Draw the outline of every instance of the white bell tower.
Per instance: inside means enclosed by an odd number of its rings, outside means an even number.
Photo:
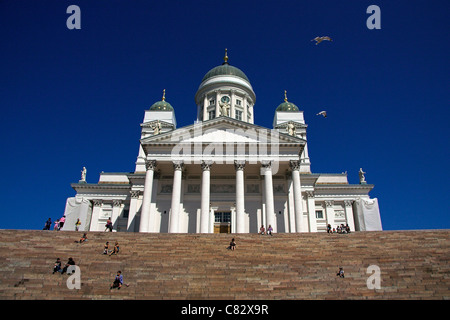
[[[141,126],[141,139],[151,136],[160,134],[169,131],[176,129],[177,122],[176,124],[175,112],[171,104],[166,101],[165,96],[165,88],[163,94],[161,101],[155,102],[149,109],[145,111],[144,119],[140,126]],[[145,165],[145,154],[141,144],[139,146],[139,151],[136,163],[135,172],[146,172]]]
[[[287,134],[307,140],[306,133],[307,126],[304,119],[303,111],[300,111],[298,107],[293,103],[289,102],[287,98],[287,93],[286,89],[284,93],[285,95],[284,102],[279,105],[276,109],[273,124],[273,128],[278,130],[281,133]],[[311,173],[310,165],[311,165],[308,152],[308,144],[306,143],[303,151],[300,158],[300,173]]]

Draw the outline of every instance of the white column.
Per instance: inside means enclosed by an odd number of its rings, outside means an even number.
[[[219,117],[220,116],[220,112],[219,107],[220,109],[219,102],[219,95],[220,91],[218,90],[213,91],[216,93],[215,100],[216,113],[215,117]]]
[[[251,122],[248,119],[248,114],[247,99],[248,95],[244,95],[243,102],[242,100],[243,114],[243,119],[244,117],[243,121],[247,122]]]
[[[206,93],[204,97],[203,110],[203,121],[209,120],[208,113],[208,102],[207,95]]]
[[[236,99],[235,90],[231,90],[231,95],[230,108],[230,112],[229,116],[232,118],[235,118],[235,113]]]
[[[172,197],[171,208],[169,228],[169,233],[179,233],[179,215],[181,195],[181,187],[182,177],[183,161],[173,161],[174,171],[174,176],[172,192]]]
[[[129,213],[127,225],[127,231],[130,232],[135,232],[135,218],[137,211],[137,204],[139,196],[139,191],[137,190],[131,190],[130,193],[131,198],[130,201]]]
[[[209,227],[210,205],[210,168],[212,164],[212,161],[202,161],[201,167],[202,169],[202,178],[201,201],[201,216],[200,233],[209,233]]]
[[[309,232],[317,232],[317,225],[315,213],[315,203],[314,192],[312,191],[307,191],[306,194],[308,198],[307,199],[307,204],[309,223]]]
[[[214,233],[214,221],[215,223],[214,216],[214,208],[211,207],[210,209],[209,218],[209,223],[208,227],[209,233]]]
[[[264,176],[265,193],[266,215],[266,219],[267,223],[266,228],[267,230],[270,225],[276,233],[277,228],[276,225],[276,221],[274,207],[274,202],[273,187],[272,176],[271,161],[261,161],[262,165],[261,172]]]
[[[244,194],[244,173],[245,161],[235,161],[236,177],[236,233],[245,233],[245,220],[244,213],[245,215]]]
[[[345,200],[344,202],[346,219],[351,232],[355,231],[355,226],[353,213],[353,209],[352,204],[353,204],[353,200]]]
[[[143,197],[143,201],[141,209],[141,216],[140,221],[139,232],[149,232],[149,228],[150,210],[152,190],[153,183],[154,171],[156,167],[156,160],[146,160],[146,175],[145,180]]]
[[[290,160],[290,166],[292,170],[292,176],[294,191],[294,198],[295,216],[295,220],[296,232],[298,233],[302,231],[303,217],[303,208],[301,188],[300,173],[300,161],[294,161]]]

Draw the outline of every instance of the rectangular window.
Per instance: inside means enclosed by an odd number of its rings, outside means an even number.
[[[231,212],[224,212],[223,215],[223,222],[229,223],[230,221],[231,223]]]
[[[315,211],[316,219],[323,219],[323,211],[321,210],[317,210]]]
[[[231,212],[215,212],[215,222],[218,223],[227,223],[231,222]]]
[[[236,100],[236,105],[240,106],[241,104],[241,100],[237,99]]]
[[[209,119],[214,119],[215,117],[215,110],[211,111],[209,111]]]
[[[235,119],[240,120],[242,120],[242,111],[238,110],[235,110]]]
[[[209,104],[210,106],[215,104],[215,100],[213,99],[212,98],[209,102]]]

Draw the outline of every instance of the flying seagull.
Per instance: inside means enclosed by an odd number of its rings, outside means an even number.
[[[315,115],[322,115],[325,119],[327,116],[327,112],[326,111],[322,111],[317,114]]]
[[[328,36],[324,36],[320,37],[317,37],[310,41],[316,41],[316,45],[317,45],[321,42],[325,40],[330,41],[334,41]]]

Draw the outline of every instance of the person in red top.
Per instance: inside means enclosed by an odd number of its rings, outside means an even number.
[[[112,232],[113,230],[113,225],[111,219],[111,217],[109,217],[105,226],[105,231],[109,230],[109,232]]]
[[[265,233],[265,229],[263,224],[260,228],[259,234],[260,233],[262,235],[266,234]]]

